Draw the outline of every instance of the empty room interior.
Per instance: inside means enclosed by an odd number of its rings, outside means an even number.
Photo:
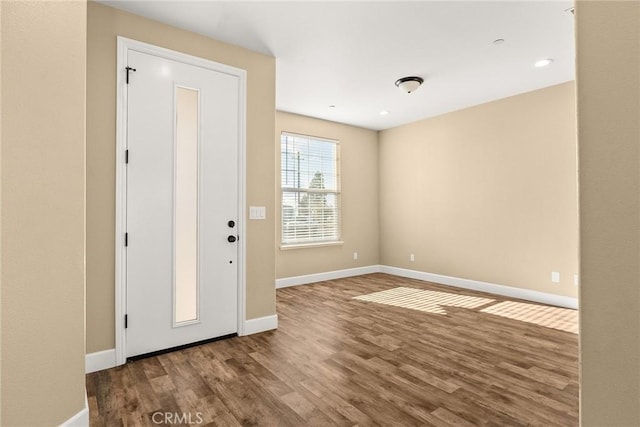
[[[0,424],[8,426],[240,425],[273,426],[453,425],[640,426],[640,10],[638,1],[452,1],[376,2],[82,1],[1,1],[1,305]]]

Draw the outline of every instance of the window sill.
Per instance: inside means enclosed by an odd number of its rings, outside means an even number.
[[[345,243],[342,241],[332,241],[328,242],[317,242],[311,243],[289,244],[284,244],[280,245],[280,250],[302,249],[309,248],[313,248],[331,246],[340,246]]]

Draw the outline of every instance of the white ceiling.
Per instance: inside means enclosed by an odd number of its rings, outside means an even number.
[[[400,2],[358,1],[290,2],[202,1],[107,1],[101,3],[275,57],[277,66],[276,107],[280,110],[379,130],[548,86],[574,80],[574,16],[566,10],[574,5],[572,1],[557,0],[539,1],[418,1]],[[421,88],[410,94],[402,93],[394,84],[398,78],[411,75],[423,77],[425,81]],[[553,58],[554,62],[546,68],[534,68],[533,63],[540,58]],[[497,45],[492,41],[503,38],[505,43]],[[378,113],[383,110],[390,111],[385,117]]]

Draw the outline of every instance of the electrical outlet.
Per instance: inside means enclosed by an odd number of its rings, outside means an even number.
[[[356,260],[358,259],[358,254],[359,253],[355,252],[353,254],[353,259]]]
[[[577,286],[579,285],[579,276],[576,274],[574,274],[574,285]]]
[[[554,283],[560,283],[560,273],[558,272],[551,272],[551,281]]]
[[[410,260],[411,262],[415,261],[415,257],[413,253],[411,254],[410,255]]]

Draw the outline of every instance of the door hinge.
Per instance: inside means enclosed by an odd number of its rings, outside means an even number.
[[[128,232],[126,232],[124,238],[124,246],[127,247],[128,245]]]
[[[127,150],[129,149],[125,150],[125,163],[128,164],[129,162],[129,150]]]
[[[129,84],[129,75],[130,71],[136,72],[137,70],[134,68],[128,66],[125,68],[126,72],[126,84]]]
[[[124,319],[124,327],[125,329],[128,328],[128,316],[129,315],[125,314]]]

